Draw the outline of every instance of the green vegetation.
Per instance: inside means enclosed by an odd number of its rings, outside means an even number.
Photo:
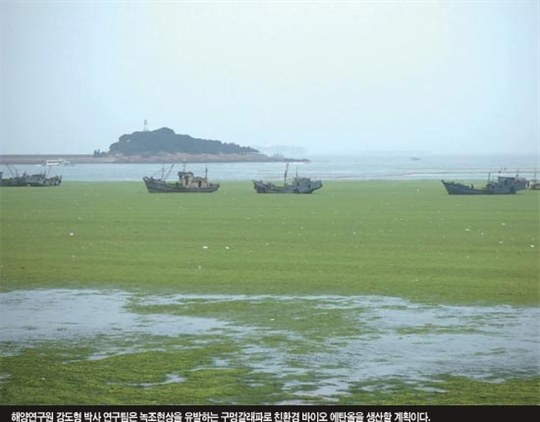
[[[521,307],[539,306],[539,196],[534,190],[506,196],[448,196],[439,181],[399,182],[386,181],[346,182],[325,182],[323,188],[312,195],[257,195],[249,182],[222,182],[220,190],[209,195],[148,194],[142,182],[116,183],[64,182],[61,186],[48,188],[0,188],[1,292],[40,288],[74,288],[121,289],[137,295],[204,294],[295,296],[312,295],[364,296],[375,295],[403,298],[417,303],[484,306],[503,304]],[[287,392],[287,382],[310,383],[310,374],[275,376],[255,373],[234,357],[241,344],[206,332],[206,344],[190,336],[108,339],[113,346],[129,340],[148,349],[96,359],[88,359],[99,351],[99,342],[83,341],[68,345],[43,343],[41,347],[7,355],[11,345],[4,345],[0,366],[0,404],[144,404],[249,404],[278,403],[293,399]],[[256,341],[259,346],[278,348],[284,343],[299,358],[308,351],[306,344],[282,337],[283,329],[305,334],[314,349],[324,349],[323,339],[335,336],[343,338],[354,334],[347,311],[319,312],[293,301],[281,311],[288,318],[278,319],[279,305],[263,298],[255,305],[251,302],[175,305],[132,304],[133,312],[223,318],[247,326],[265,329],[273,318],[282,331],[270,331]],[[538,404],[539,377],[492,382],[448,376],[429,382],[421,387],[399,380],[386,380],[372,386],[359,384],[338,397],[340,404]],[[427,327],[401,329],[403,335],[431,328]],[[216,367],[215,359],[225,359],[236,364]],[[305,402],[324,403],[320,398],[303,396]],[[166,382],[171,373],[183,382]]]

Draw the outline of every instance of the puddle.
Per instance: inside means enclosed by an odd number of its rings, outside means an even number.
[[[330,399],[339,394],[346,394],[350,387],[392,379],[400,379],[420,385],[443,375],[460,376],[497,382],[510,378],[540,376],[540,307],[517,308],[503,305],[487,307],[432,305],[413,303],[397,298],[374,296],[296,296],[204,295],[138,296],[121,291],[73,290],[49,290],[17,291],[0,294],[0,354],[15,353],[26,348],[37,347],[45,341],[55,342],[67,339],[88,338],[100,350],[88,358],[99,359],[116,354],[135,353],[147,350],[171,350],[159,338],[189,336],[191,348],[214,342],[230,341],[242,348],[240,354],[215,356],[214,367],[248,367],[253,375],[254,385],[261,382],[261,375],[279,378],[287,392],[300,400],[306,396]],[[347,331],[327,328],[322,340],[317,341],[307,333],[295,331],[290,327],[270,320],[267,326],[250,326],[235,320],[235,305],[275,304],[280,318],[297,319],[298,309],[305,310],[307,321],[313,312],[345,313],[347,323],[358,329]],[[230,303],[220,319],[165,313],[136,313],[133,309],[148,306],[173,306],[176,313],[189,305]],[[110,339],[134,339],[132,344],[119,345]],[[280,341],[269,346],[268,336],[276,336]],[[149,336],[151,341],[137,342],[137,336]],[[180,378],[173,375],[165,382],[182,382]]]
[[[131,295],[121,291],[107,291],[55,289],[49,290],[16,291],[0,294],[0,322],[1,328],[0,341],[23,344],[39,341],[70,339],[100,335],[113,336],[131,334],[142,334],[158,336],[178,336],[184,334],[200,334],[224,327],[227,323],[215,319],[186,316],[175,316],[164,314],[137,314],[129,311],[127,307],[131,299]]]
[[[181,383],[185,381],[185,378],[177,375],[178,374],[166,374],[165,380],[163,382],[149,383],[141,383],[137,384],[125,383],[122,385],[131,386],[136,386],[144,388],[152,388],[157,386],[161,386],[174,383]]]

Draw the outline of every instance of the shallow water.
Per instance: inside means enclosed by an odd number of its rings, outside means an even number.
[[[444,375],[459,376],[492,381],[540,375],[540,342],[539,331],[540,311],[538,307],[425,305],[397,298],[374,296],[307,296],[195,295],[139,296],[123,291],[51,289],[47,290],[14,291],[0,294],[0,322],[1,326],[0,351],[3,355],[18,353],[27,348],[42,347],[44,342],[60,342],[66,339],[90,339],[97,350],[89,359],[99,359],[118,354],[133,353],[170,347],[161,343],[159,339],[188,336],[194,348],[210,342],[230,341],[242,348],[239,355],[215,356],[214,367],[249,367],[254,377],[264,374],[281,379],[285,389],[296,397],[307,395],[329,399],[338,394],[345,394],[350,387],[387,379],[397,379],[420,384]],[[282,323],[292,309],[305,311],[307,321],[312,313],[324,311],[331,317],[333,312],[340,312],[353,330],[340,335],[338,330],[314,337],[308,332],[298,332]],[[234,312],[224,311],[220,318],[208,318],[189,315],[190,305],[204,306],[217,303],[230,304],[230,310],[239,305],[276,304],[277,315],[261,325],[260,319],[253,325],[237,319]],[[143,335],[155,341],[122,343],[120,347],[117,339],[132,339]],[[268,345],[267,336],[278,336],[283,340],[277,345]],[[183,382],[174,374],[170,374],[167,382]],[[311,379],[307,383],[298,379]]]
[[[538,156],[517,154],[513,155],[495,155],[491,153],[483,155],[453,155],[425,154],[416,162],[407,154],[375,154],[366,153],[344,156],[312,156],[310,162],[291,163],[288,176],[293,176],[297,170],[299,175],[326,180],[437,180],[441,179],[458,180],[487,180],[489,173],[493,176],[500,171],[508,175],[518,174],[529,179],[535,178],[540,165]],[[51,175],[61,175],[64,181],[138,181],[142,183],[142,176],[151,176],[160,177],[164,166],[167,172],[170,164],[78,164],[73,166],[59,166],[50,168]],[[209,179],[215,181],[249,181],[253,179],[260,179],[280,181],[284,176],[285,162],[253,162],[221,163],[190,163],[187,168],[197,174],[204,174],[207,167]],[[15,170],[0,163],[0,169],[6,177],[16,170],[21,174],[25,171],[32,174],[44,170],[43,166],[29,165],[17,165]],[[179,162],[170,173],[169,178],[174,180],[177,171],[183,168]]]

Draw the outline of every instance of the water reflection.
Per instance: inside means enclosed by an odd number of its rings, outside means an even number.
[[[215,356],[215,367],[249,367],[253,373],[268,374],[281,378],[286,388],[300,396],[304,394],[328,396],[346,392],[351,385],[372,380],[390,379],[425,380],[441,375],[452,375],[495,381],[517,377],[540,376],[539,338],[538,334],[540,313],[538,307],[518,308],[507,306],[438,306],[414,303],[398,298],[375,296],[303,296],[199,295],[139,296],[123,291],[52,289],[48,290],[14,291],[0,294],[1,320],[2,331],[0,344],[2,355],[17,353],[26,348],[42,347],[43,342],[56,342],[68,339],[91,339],[98,351],[88,358],[98,359],[117,354],[136,353],[154,348],[165,349],[169,346],[161,339],[188,336],[193,347],[214,342],[230,341],[240,346],[241,354]],[[282,320],[296,318],[299,308],[308,315],[325,311],[330,319],[336,313],[354,329],[346,331],[336,327],[323,328],[317,340],[309,334],[311,327],[301,332],[273,319],[262,325],[260,318],[252,325],[234,311],[239,305],[274,305]],[[190,314],[194,306],[226,304],[219,318],[208,318]],[[304,376],[319,380],[306,392],[306,383],[299,384],[298,379]],[[110,339],[132,339],[142,336],[151,341],[131,341],[122,345]],[[268,337],[281,339],[278,343],[267,342]]]

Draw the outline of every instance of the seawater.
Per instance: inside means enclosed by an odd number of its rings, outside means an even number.
[[[323,180],[454,180],[487,181],[488,177],[499,174],[512,175],[518,174],[529,179],[535,179],[540,166],[539,156],[534,154],[526,155],[440,155],[430,154],[421,156],[417,159],[405,154],[366,154],[350,156],[319,156],[309,157],[310,162],[290,162],[288,176],[299,175]],[[47,168],[50,175],[61,175],[64,181],[141,181],[144,176],[159,176],[170,169],[171,164],[78,164],[71,166],[59,166]],[[208,168],[208,176],[211,181],[273,180],[278,181],[283,179],[286,164],[282,162],[244,163],[187,163],[187,169],[201,176]],[[33,173],[43,171],[45,167],[34,165],[25,165],[9,166],[1,165],[0,169],[6,178],[16,171],[20,174],[24,172]],[[172,169],[168,179],[175,179],[177,171],[183,168],[183,163],[176,163]]]
[[[433,305],[411,302],[401,298],[377,296],[301,295],[208,295],[182,294],[138,296],[123,290],[61,289],[39,289],[0,293],[0,307],[2,311],[3,334],[0,340],[0,356],[12,356],[29,349],[39,349],[45,346],[89,344],[87,359],[96,360],[129,353],[143,353],[149,350],[177,350],[178,345],[162,339],[181,339],[183,347],[202,347],[231,342],[238,350],[233,354],[227,353],[216,355],[214,362],[203,367],[249,369],[255,378],[273,377],[283,384],[283,392],[296,401],[305,396],[326,398],[347,393],[351,387],[360,385],[381,387],[389,380],[401,379],[418,388],[443,376],[456,376],[493,382],[499,382],[511,379],[537,377],[540,373],[538,356],[539,338],[533,334],[540,315],[538,307]],[[341,334],[319,327],[313,331],[296,330],[286,322],[299,318],[298,308],[306,309],[306,315],[321,314],[346,320],[350,330]],[[238,317],[238,307],[274,304],[275,314],[253,325]],[[211,307],[218,303],[223,305],[220,315],[209,318],[191,313],[192,305]],[[169,373],[164,382],[182,382],[177,373]],[[312,337],[314,332],[319,333],[317,342]],[[278,343],[267,338],[280,338]],[[191,370],[204,369],[195,365]],[[307,351],[298,355],[298,349]]]

